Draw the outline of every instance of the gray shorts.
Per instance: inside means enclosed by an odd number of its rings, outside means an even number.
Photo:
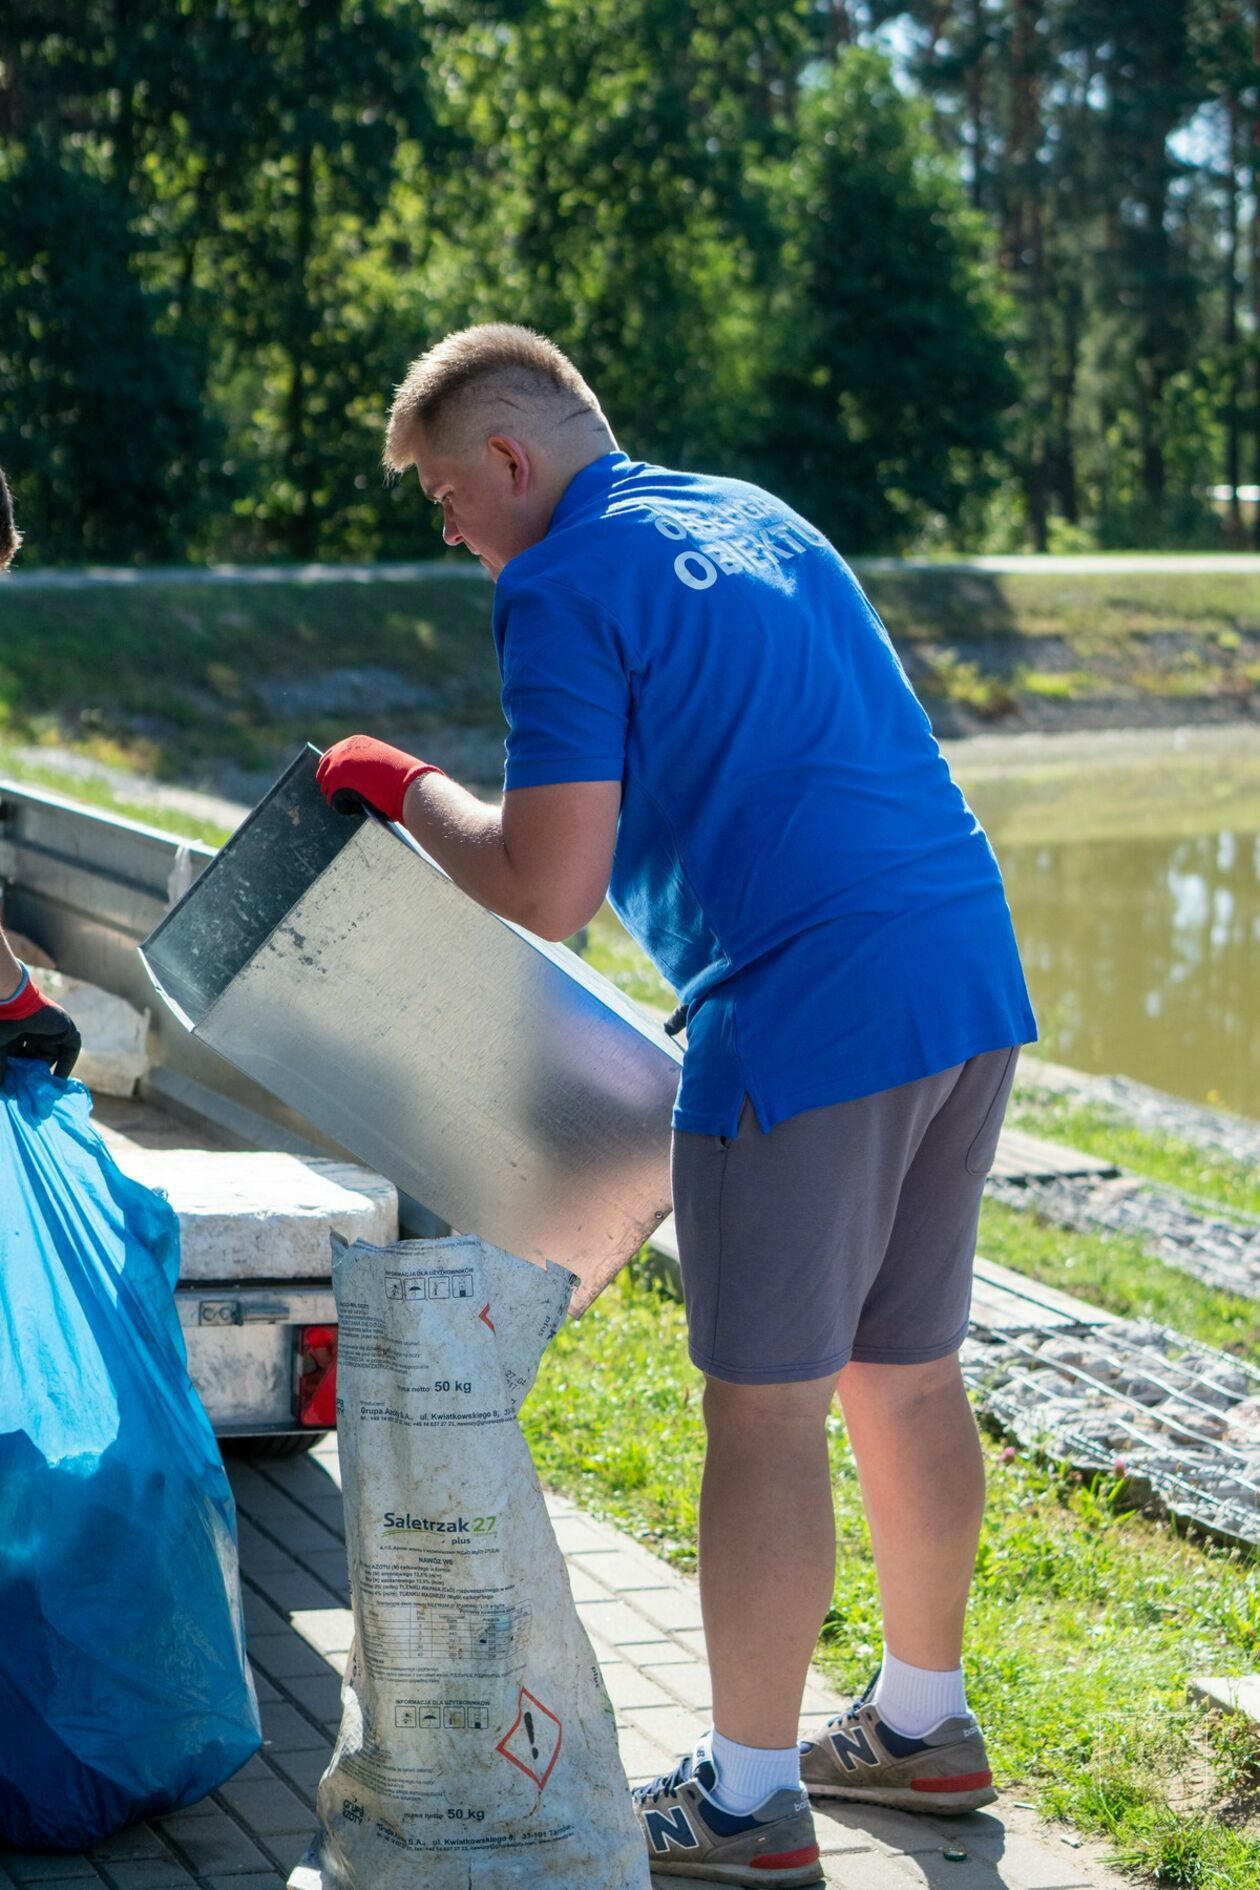
[[[928,1361],[957,1351],[967,1331],[977,1229],[984,1178],[992,1165],[1018,1056],[1017,1046],[987,1053],[930,1077],[854,1100],[804,1112],[763,1133],[746,1099],[736,1139],[676,1131],[673,1146],[673,1193],[692,1360],[705,1374],[735,1383],[785,1383],[829,1376],[856,1361],[897,1364]]]

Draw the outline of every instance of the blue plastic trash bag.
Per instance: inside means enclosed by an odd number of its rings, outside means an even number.
[[[143,1817],[198,1801],[242,1766],[261,1744],[257,1706],[245,1656],[233,1500],[211,1427],[190,1380],[173,1297],[179,1266],[179,1221],[165,1199],[121,1174],[91,1123],[89,1094],[78,1082],[57,1080],[39,1061],[10,1059],[0,1092],[0,1839],[23,1848],[76,1850]]]

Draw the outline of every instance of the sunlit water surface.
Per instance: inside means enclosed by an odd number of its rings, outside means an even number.
[[[951,756],[956,773],[992,836],[1003,870],[1041,1030],[1043,1054],[1089,1071],[1122,1073],[1195,1100],[1209,1100],[1260,1118],[1260,737],[1205,729],[1193,740],[1151,736],[1149,753],[1136,743],[1081,742],[1075,754],[1052,755],[1053,766],[1034,767],[998,749],[981,765],[960,746]]]

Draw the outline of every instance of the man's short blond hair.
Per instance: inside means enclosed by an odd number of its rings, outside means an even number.
[[[0,469],[0,571],[6,570],[22,541],[16,526],[11,496],[3,471]]]
[[[525,326],[488,322],[451,333],[415,361],[398,388],[389,419],[384,460],[390,471],[403,472],[412,462],[416,429],[444,442],[478,419],[496,430],[507,430],[524,415],[556,425],[588,413],[603,419],[599,401],[571,360],[550,340]]]

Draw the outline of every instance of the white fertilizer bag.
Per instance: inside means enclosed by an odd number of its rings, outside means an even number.
[[[617,1749],[613,1714],[591,1646],[582,1627],[517,1414],[546,1346],[562,1325],[574,1279],[563,1268],[537,1268],[473,1237],[374,1247],[361,1242],[334,1253],[333,1277],[339,1318],[339,1437],[355,1636],[344,1683],[342,1729],[317,1796],[318,1833],[288,1882],[292,1890],[649,1890],[648,1860]]]

